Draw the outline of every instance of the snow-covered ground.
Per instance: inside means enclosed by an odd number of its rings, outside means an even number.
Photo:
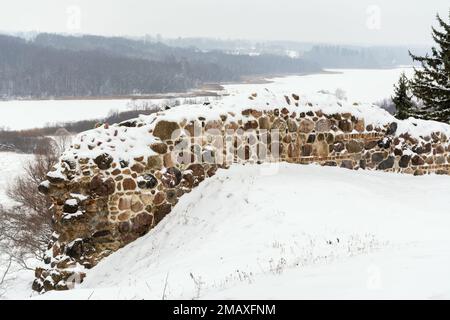
[[[236,165],[227,170],[222,170],[181,199],[172,213],[147,235],[108,257],[88,273],[85,282],[73,290],[65,292],[51,292],[38,297],[42,299],[164,299],[183,298],[187,299],[246,298],[424,298],[435,299],[450,298],[450,218],[449,177],[433,175],[417,177],[383,172],[353,171],[336,168],[281,163],[273,166]]]
[[[320,90],[327,90],[334,93],[338,88],[344,90],[349,100],[354,101],[362,101],[372,103],[391,96],[393,91],[393,84],[397,82],[400,74],[403,70],[408,76],[412,74],[412,68],[403,67],[392,69],[353,69],[327,70],[335,73],[314,74],[302,76],[293,76],[270,79],[271,83],[257,84],[241,84],[225,85],[225,90],[231,93],[247,92],[251,90],[267,88],[276,93],[291,92],[306,93],[314,93]],[[0,101],[0,126],[15,130],[39,127],[59,122],[103,118],[112,110],[123,111],[142,106],[161,103],[163,100],[140,100],[132,101],[124,99],[119,100],[49,100],[27,101]],[[206,98],[198,98],[201,100]]]

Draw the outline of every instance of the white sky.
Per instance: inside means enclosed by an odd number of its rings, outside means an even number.
[[[146,34],[160,34],[164,37],[186,37],[195,36],[265,40],[287,40],[342,43],[377,44],[391,44],[406,45],[431,43],[430,26],[435,23],[435,15],[438,11],[444,18],[448,17],[450,6],[449,0],[408,1],[404,0],[214,0],[1,0],[0,9],[0,31],[30,31],[111,35],[125,35],[140,36]]]

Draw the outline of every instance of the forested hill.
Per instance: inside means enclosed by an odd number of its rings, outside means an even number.
[[[93,36],[83,36],[77,37],[46,34],[42,34],[30,41],[10,36],[0,35],[0,97],[6,98],[23,97],[43,98],[54,97],[86,97],[175,92],[184,91],[208,82],[236,81],[245,76],[309,72],[321,70],[318,64],[301,59],[294,59],[286,56],[270,55],[251,56],[247,55],[233,55],[218,51],[202,52],[194,48],[182,48],[170,47],[161,43],[148,42],[121,38],[112,38]]]
[[[350,46],[328,45],[315,45],[302,56],[305,59],[319,63],[323,68],[385,68],[394,67],[400,65],[410,65],[414,63],[409,55],[408,50],[425,54],[427,49],[418,46],[410,47],[404,47],[400,46],[396,47],[379,46],[367,47]]]

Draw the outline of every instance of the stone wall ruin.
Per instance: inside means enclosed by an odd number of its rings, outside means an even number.
[[[450,175],[450,145],[446,132],[429,130],[426,135],[417,136],[399,130],[400,121],[388,121],[381,125],[369,122],[352,109],[358,105],[350,105],[340,111],[339,106],[327,108],[304,101],[296,94],[283,97],[276,103],[255,102],[257,94],[247,97],[252,107],[230,108],[212,112],[214,106],[200,106],[187,116],[176,116],[172,110],[110,126],[106,125],[78,136],[55,169],[48,174],[48,180],[41,184],[40,191],[50,196],[54,204],[54,232],[45,261],[46,267],[37,269],[33,289],[40,292],[56,289],[61,290],[69,289],[74,279],[82,280],[84,276],[83,268],[92,268],[103,258],[145,234],[169,214],[180,198],[221,168],[225,169],[234,163],[262,163],[282,161],[303,164],[313,163],[356,170],[364,169],[420,175],[432,173]]]

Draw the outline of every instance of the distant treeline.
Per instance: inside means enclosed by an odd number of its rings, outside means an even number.
[[[238,41],[196,38],[166,40],[149,38],[135,39],[86,35],[82,36],[73,36],[53,34],[38,34],[31,40],[0,34],[0,98],[10,99],[19,97],[32,98],[130,96],[128,95],[176,92],[183,92],[206,83],[217,83],[241,80],[244,77],[318,72],[323,68],[381,68],[412,63],[406,47],[371,47],[316,45],[309,43],[278,41],[256,43],[249,41]],[[423,53],[422,48],[414,48],[414,52]],[[288,54],[299,58],[291,58]]]
[[[325,68],[384,68],[393,67],[401,65],[411,65],[413,62],[409,55],[407,47],[386,47],[382,46],[364,47],[350,46],[328,45],[318,45],[313,47],[302,55],[304,59],[316,62]],[[414,48],[415,51],[425,53],[425,48]]]
[[[159,42],[172,46],[188,48],[191,47],[197,47],[203,50],[221,50],[226,52],[259,53],[284,55],[295,53],[306,60],[315,62],[323,68],[385,68],[394,67],[400,65],[411,65],[413,62],[408,53],[408,49],[425,55],[427,48],[423,46],[368,46],[346,45],[316,44],[309,42],[281,41],[261,41],[239,40],[227,40],[204,38],[171,38],[153,37],[148,35],[144,38],[148,41]]]
[[[175,48],[163,44],[119,38],[111,38],[95,36],[66,36],[47,34],[40,34],[32,42],[16,37],[0,35],[0,97],[6,98],[23,97],[41,98],[54,97],[87,97],[155,93],[182,92],[208,82],[238,81],[243,76],[309,72],[321,70],[317,64],[300,59],[293,59],[286,56],[268,55],[253,56],[245,55],[231,55],[220,51],[202,52],[194,48]]]

